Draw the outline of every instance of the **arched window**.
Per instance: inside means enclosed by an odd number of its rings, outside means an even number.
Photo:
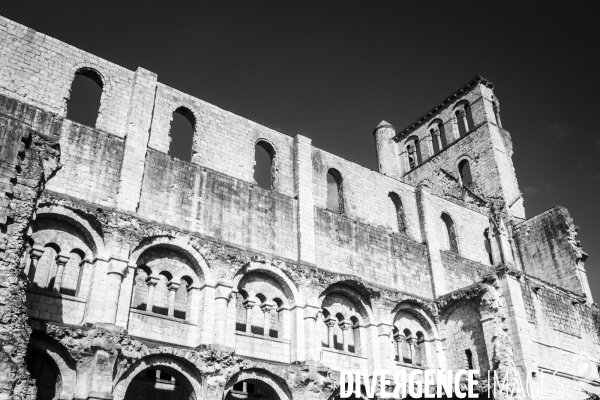
[[[412,364],[413,360],[413,357],[412,352],[413,354],[412,343],[413,339],[410,330],[406,329],[404,329],[403,334],[404,334],[404,338],[402,350],[402,361],[407,364]]]
[[[181,279],[180,284],[175,293],[174,312],[173,316],[176,318],[185,319],[189,316],[191,309],[190,310],[191,303],[189,300],[188,292],[193,282],[189,276],[183,276]]]
[[[405,217],[402,203],[400,198],[395,192],[391,192],[387,195],[391,200],[394,206],[397,226],[400,233],[406,233],[406,228]]]
[[[484,243],[486,251],[488,254],[490,265],[494,265],[493,257],[492,253],[491,242],[489,231],[489,227],[484,230]]]
[[[95,127],[99,113],[100,103],[103,87],[103,83],[101,77],[96,71],[86,68],[82,68],[77,71],[73,80],[67,104],[67,118],[71,120],[87,126]]]
[[[407,144],[405,150],[407,161],[407,167],[409,171],[415,168],[422,163],[422,158],[419,140],[415,136],[407,141]]]
[[[265,303],[266,299],[264,295],[259,293],[255,296],[258,300],[257,305],[252,308],[251,317],[251,332],[254,334],[263,336],[265,334],[264,329],[264,319],[265,321],[264,313],[260,306]]]
[[[147,281],[151,273],[150,269],[145,266],[141,266],[136,269],[134,280],[134,291],[133,295],[132,308],[145,311],[147,310],[147,304],[149,293],[149,286]]]
[[[327,348],[331,347],[330,341],[329,328],[329,321],[331,321],[331,317],[328,311],[324,309],[323,308],[322,314],[321,337],[321,341],[322,347],[327,347]]]
[[[502,126],[500,116],[500,108],[497,102],[493,100],[492,105],[495,118],[495,121],[498,127],[502,128]]]
[[[333,330],[334,328],[333,339],[334,345],[334,349],[343,351],[344,349],[344,341],[342,329],[341,330],[340,323],[344,323],[344,317],[341,313],[337,313],[335,317],[336,317],[338,323],[334,325]]]
[[[196,124],[196,120],[192,112],[188,109],[184,107],[179,107],[173,112],[170,130],[169,133],[170,138],[169,155],[184,161],[190,162],[192,158],[193,141]]]
[[[455,225],[451,217],[447,213],[442,213],[441,218],[444,223],[445,227],[445,238],[447,242],[447,248],[452,252],[458,253],[458,243]]]
[[[440,119],[435,119],[430,125],[429,131],[431,136],[434,154],[439,153],[443,149],[447,147],[447,142],[444,125]]]
[[[50,243],[45,245],[43,254],[41,256],[37,264],[37,267],[33,273],[33,286],[42,289],[47,289],[51,290],[54,286],[55,276],[57,268],[56,259],[61,250],[59,246],[53,243]]]
[[[283,326],[282,315],[282,311],[283,301],[278,298],[274,298],[273,301],[275,305],[270,311],[270,319],[269,336],[275,338],[280,338],[281,332]]]
[[[60,293],[72,296],[78,296],[83,271],[82,266],[84,261],[85,255],[83,251],[79,249],[73,249],[70,254],[67,262],[64,268],[60,289],[59,288]]]
[[[247,316],[248,312],[246,308],[245,300],[246,300],[248,296],[245,291],[241,290],[236,294],[236,331],[246,332],[247,326]]]
[[[333,168],[328,170],[327,177],[327,208],[333,212],[341,214],[344,214],[345,210],[344,198],[343,193],[343,179],[341,173],[335,169]]]
[[[350,336],[352,340],[352,348],[349,344],[349,351],[358,355],[362,354],[361,353],[361,339],[360,328],[361,330],[359,319],[355,316],[350,317],[352,333],[348,336]]]
[[[155,286],[154,291],[153,301],[152,308],[152,312],[163,315],[168,315],[169,305],[169,296],[168,283],[172,280],[172,275],[166,271],[161,271],[158,276],[158,280]]]
[[[458,165],[459,174],[461,181],[464,186],[468,186],[472,184],[473,180],[469,161],[467,159],[463,159],[465,160],[460,161]]]
[[[394,352],[395,356],[394,359],[395,361],[399,361],[401,360],[402,352],[402,344],[404,340],[404,338],[401,334],[399,330],[395,325],[392,331],[392,337],[393,337],[392,341],[394,348]]]
[[[275,156],[276,152],[271,144],[264,140],[259,140],[255,146],[255,157],[254,180],[257,182],[258,186],[266,190],[275,190],[275,182],[276,172],[274,164]]]
[[[471,107],[466,101],[461,101],[456,107],[454,113],[455,121],[458,128],[459,137],[464,137],[470,132],[474,129],[474,124]]]
[[[472,370],[473,368],[473,357],[472,352],[470,349],[466,349],[465,352],[465,368],[468,370]]]

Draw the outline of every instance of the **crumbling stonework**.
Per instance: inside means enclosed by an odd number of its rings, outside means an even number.
[[[527,220],[511,157],[513,149],[509,133],[502,127],[492,83],[478,76],[401,132],[383,120],[374,131],[380,169],[377,173],[312,146],[309,138],[282,134],[159,83],[156,74],[140,68],[133,72],[0,17],[0,322],[0,398],[43,399],[214,399],[251,398],[336,400],[339,396],[339,370],[454,369],[471,368],[480,370],[479,390],[496,389],[496,398],[528,398],[524,391],[513,393],[519,374],[527,388],[546,384],[546,393],[580,400],[600,391],[600,314],[592,299],[583,265],[587,256],[575,238],[577,230],[567,211],[559,207]],[[102,84],[102,99],[95,127],[84,126],[66,118],[71,81],[83,71]],[[169,156],[171,117],[183,107],[195,128],[190,163]],[[272,159],[271,191],[259,188],[254,180],[254,147],[267,146]],[[340,212],[327,209],[327,172],[335,170]],[[508,389],[487,376],[507,377]],[[543,381],[545,373],[557,376],[551,383]]]

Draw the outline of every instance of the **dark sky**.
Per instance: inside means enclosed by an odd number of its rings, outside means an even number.
[[[594,2],[427,2],[423,1],[349,2],[176,2],[114,2],[48,1],[42,2],[4,1],[0,14],[132,70],[140,66],[157,73],[161,82],[292,136],[298,133],[311,137],[315,146],[376,170],[375,142],[371,131],[383,119],[402,129],[478,73],[496,84],[495,93],[500,100],[503,126],[511,133],[514,144],[514,162],[529,218],[556,205],[567,206],[580,230],[579,238],[590,256],[586,266],[595,299],[600,302],[600,215],[597,206],[600,193],[599,76],[600,31]]]

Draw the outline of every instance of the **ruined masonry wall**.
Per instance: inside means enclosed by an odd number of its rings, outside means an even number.
[[[298,203],[293,199],[278,193],[254,187],[246,182],[175,159],[157,151],[149,150],[144,177],[141,200],[138,211],[139,215],[161,223],[200,233],[257,251],[289,259],[297,258],[296,208]]]

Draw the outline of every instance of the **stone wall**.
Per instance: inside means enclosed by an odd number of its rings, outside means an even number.
[[[0,170],[0,225],[1,398],[35,398],[35,384],[26,372],[26,354],[41,354],[51,367],[59,398],[124,398],[135,377],[157,369],[174,374],[196,398],[223,399],[237,383],[253,381],[279,399],[332,399],[337,395],[339,369],[423,368],[422,363],[394,361],[395,330],[408,327],[425,335],[427,366],[434,368],[464,368],[469,360],[482,371],[559,372],[569,398],[582,398],[582,389],[597,391],[600,381],[595,365],[600,362],[597,309],[593,305],[583,266],[586,255],[574,238],[576,230],[565,209],[558,208],[519,223],[525,215],[512,164],[510,137],[496,117],[491,83],[478,77],[407,129],[398,132],[386,123],[375,131],[380,169],[377,173],[312,146],[305,136],[287,136],[159,83],[156,74],[140,68],[132,72],[0,17]],[[65,119],[71,81],[79,67],[97,70],[104,85],[97,126],[86,127]],[[449,136],[448,146],[435,156],[428,150],[428,122],[439,117],[452,131],[452,111],[465,99],[472,105],[473,127],[463,138]],[[189,109],[195,129],[191,163],[170,157],[170,120],[178,107]],[[259,188],[254,181],[254,146],[261,139],[274,149],[272,191]],[[327,173],[332,167],[340,173],[343,212],[327,210]],[[422,163],[411,171],[402,169],[403,147],[411,136],[422,144]],[[475,183],[466,187],[457,175],[456,162],[470,160]],[[485,232],[491,228],[505,258],[496,258]],[[62,166],[57,172],[59,148]],[[249,329],[238,329],[244,320]]]

